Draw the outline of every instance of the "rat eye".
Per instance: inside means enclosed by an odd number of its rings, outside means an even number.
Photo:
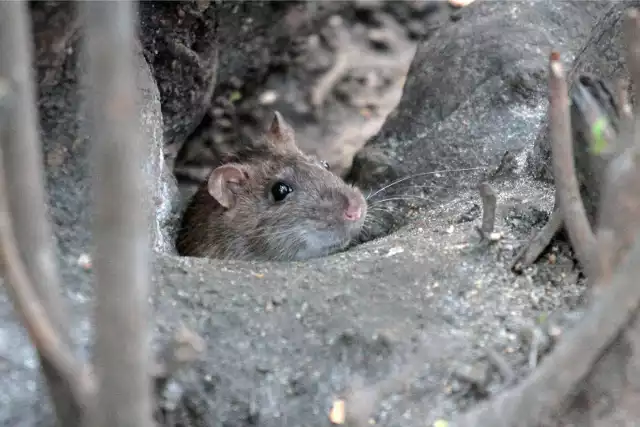
[[[284,200],[289,193],[293,192],[293,188],[287,184],[283,182],[276,182],[271,189],[271,192],[275,200],[276,201],[280,201]]]
[[[327,162],[323,160],[323,161],[320,162],[323,167],[325,167],[325,169],[329,169],[330,167],[331,166],[327,163],[329,162]]]

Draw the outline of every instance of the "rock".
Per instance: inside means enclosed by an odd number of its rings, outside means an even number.
[[[474,221],[452,224],[452,219],[479,200],[474,192],[460,192],[455,204],[422,212],[422,217],[392,236],[370,242],[345,253],[301,263],[276,264],[210,260],[158,255],[153,269],[154,349],[161,349],[181,324],[205,338],[207,349],[203,360],[178,379],[182,396],[175,417],[187,425],[216,422],[290,427],[325,423],[333,399],[361,380],[369,387],[400,373],[413,358],[415,373],[403,389],[381,399],[372,415],[380,425],[418,427],[477,403],[478,395],[452,396],[448,391],[452,360],[469,366],[477,362],[476,346],[516,347],[517,339],[508,335],[501,319],[517,316],[536,318],[550,309],[566,309],[564,302],[581,288],[539,284],[514,277],[507,267],[514,250],[499,242],[490,248],[480,246],[474,234]],[[0,385],[0,396],[13,404],[1,406],[0,420],[9,426],[22,422],[50,427],[42,398],[31,388],[36,382],[34,357],[3,295],[0,301],[3,339],[0,343],[0,357],[8,361],[2,378],[11,378]],[[91,274],[73,265],[73,260],[63,256],[68,300],[72,308],[75,339],[85,359],[90,348],[88,316],[91,312]],[[501,181],[494,186],[504,205],[518,204],[517,211],[531,209],[546,199],[547,210],[552,202],[547,189]],[[506,217],[499,216],[495,227],[505,233],[505,241],[523,240],[527,233],[509,226]],[[532,287],[551,297],[534,309],[528,301]],[[556,267],[540,269],[558,278],[565,273]],[[532,202],[517,204],[525,194]],[[30,417],[43,420],[41,424],[31,423]],[[56,209],[53,216],[59,221],[61,211]],[[523,357],[516,351],[513,363]]]
[[[460,11],[458,21],[438,29],[430,38],[419,45],[408,75],[401,101],[380,131],[366,146],[383,152],[400,165],[404,176],[416,175],[414,179],[408,179],[381,192],[378,197],[412,200],[411,205],[434,204],[451,197],[460,189],[473,187],[499,170],[502,158],[508,153],[519,166],[514,173],[499,173],[501,179],[520,179],[526,157],[545,111],[547,61],[551,46],[571,52],[577,51],[592,25],[596,14],[603,7],[595,3],[538,1],[534,2],[475,2]]]
[[[601,2],[603,9],[602,16],[584,41],[572,64],[572,55],[563,55],[563,62],[569,70],[567,78],[572,90],[577,78],[581,75],[589,75],[607,82],[614,88],[619,78],[629,79],[625,64],[626,61],[623,54],[622,25],[623,14],[626,9],[633,6],[638,6],[640,2],[634,1],[623,1],[611,3]],[[553,180],[550,156],[550,150],[548,128],[544,125],[536,139],[534,149],[527,161],[529,170],[537,179],[548,182]]]
[[[145,51],[145,56],[151,67],[160,93],[165,124],[164,131],[166,144],[181,144],[196,127],[208,108],[216,82],[218,61],[217,29],[218,9],[208,2],[139,2],[139,8],[141,41]]]
[[[41,92],[39,103],[47,168],[47,189],[49,193],[52,213],[56,221],[57,236],[63,253],[76,257],[92,249],[89,234],[91,216],[89,155],[90,145],[86,138],[83,122],[84,118],[79,102],[83,95],[82,88],[77,84],[75,64],[78,55],[69,56],[64,66],[63,77],[57,85]],[[172,200],[175,193],[175,182],[163,159],[162,115],[159,109],[159,95],[148,66],[138,48],[138,84],[142,95],[141,114],[141,127],[148,142],[150,157],[147,164],[150,205],[154,207],[150,231],[154,247],[161,251],[168,251],[172,246],[169,235],[169,225],[173,216]],[[76,53],[80,46],[75,46]]]
[[[376,134],[401,97],[404,79],[414,53],[417,40],[430,36],[433,30],[447,21],[449,10],[445,3],[420,1],[282,3],[277,13],[265,9],[261,2],[248,3],[246,12],[252,20],[262,13],[271,16],[269,27],[263,27],[253,22],[245,24],[259,33],[257,38],[238,44],[242,46],[264,45],[264,53],[253,55],[255,68],[244,68],[226,78],[222,77],[214,95],[213,106],[200,127],[180,152],[176,164],[181,186],[196,186],[224,156],[235,151],[237,144],[252,144],[263,131],[275,110],[279,110],[296,130],[298,144],[303,151],[326,160],[334,172],[346,176],[354,156],[370,137]],[[245,23],[230,19],[234,36],[240,27],[244,31]],[[233,52],[233,59],[242,58],[250,53],[245,47]],[[223,38],[226,31],[223,23],[220,33]],[[227,61],[221,60],[222,69]]]
[[[140,34],[145,56],[150,65],[160,92],[164,122],[164,138],[166,143],[181,144],[200,122],[208,108],[216,81],[218,54],[216,24],[220,13],[215,5],[204,7],[191,2],[141,2],[139,6]],[[81,34],[83,23],[75,4],[67,2],[45,1],[29,3],[33,24],[38,78],[41,88],[55,86],[61,80],[62,65],[73,52]],[[168,160],[172,163],[173,159],[169,152]]]
[[[164,256],[157,260],[155,310],[159,341],[164,342],[169,332],[184,323],[207,340],[206,358],[193,368],[193,374],[181,385],[187,392],[181,405],[197,409],[199,415],[180,420],[188,424],[211,420],[238,424],[251,423],[262,426],[292,426],[322,424],[327,419],[333,400],[361,382],[374,389],[377,383],[400,373],[413,358],[416,370],[403,390],[383,398],[371,416],[382,426],[424,426],[474,403],[479,396],[448,396],[446,390],[454,361],[473,367],[477,362],[476,346],[517,344],[514,338],[508,338],[495,314],[520,313],[528,317],[537,317],[539,312],[530,308],[527,286],[514,287],[513,278],[506,266],[511,249],[481,250],[474,239],[473,222],[462,223],[444,238],[441,230],[448,227],[456,206],[424,212],[424,217],[395,234],[327,258],[283,265],[210,260]],[[517,197],[523,190],[535,201],[544,195],[532,187],[514,189],[505,181],[496,190]],[[474,196],[466,192],[458,202],[467,206],[473,202]],[[577,291],[568,287],[561,293]],[[551,304],[562,304],[562,297]],[[498,228],[506,225],[499,219]],[[509,239],[519,238],[509,233]]]

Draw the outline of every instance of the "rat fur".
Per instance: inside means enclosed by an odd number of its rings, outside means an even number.
[[[360,190],[348,184],[329,170],[326,164],[301,152],[295,144],[294,132],[279,113],[275,111],[275,117],[261,144],[239,153],[212,171],[209,177],[191,199],[184,214],[175,247],[181,255],[228,259],[293,261],[325,256],[343,249],[361,232],[367,212],[367,203]]]

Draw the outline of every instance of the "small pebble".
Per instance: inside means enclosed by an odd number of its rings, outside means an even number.
[[[490,379],[490,365],[485,362],[477,362],[471,365],[467,364],[461,364],[454,370],[454,374],[460,379],[474,385],[480,389],[485,389],[489,383]]]
[[[269,90],[264,92],[260,95],[259,100],[260,104],[265,105],[270,105],[274,103],[278,98],[278,93],[272,90]]]
[[[404,252],[404,248],[400,247],[393,247],[395,248],[391,248],[387,254],[386,253],[385,257],[389,257],[400,253]]]
[[[457,7],[463,7],[467,6],[473,2],[475,0],[449,0],[449,2],[452,6]]]
[[[502,233],[498,232],[493,232],[489,234],[489,240],[494,242],[498,241],[502,239]]]
[[[78,257],[78,258],[77,262],[80,267],[86,270],[90,270],[92,266],[92,263],[91,258],[89,254],[83,254]]]
[[[345,404],[344,400],[336,400],[333,404],[329,416],[330,421],[334,424],[338,424],[339,425],[344,424],[346,416],[345,415]]]
[[[329,21],[329,25],[333,27],[336,27],[342,24],[343,22],[343,20],[341,16],[338,15],[334,15],[330,17]]]

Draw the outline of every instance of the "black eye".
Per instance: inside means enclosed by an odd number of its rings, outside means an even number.
[[[331,166],[327,163],[329,162],[324,161],[321,161],[322,166],[326,168],[327,169],[331,168],[329,167]]]
[[[277,182],[272,186],[271,192],[275,200],[276,201],[280,201],[284,200],[289,193],[293,192],[293,188],[287,184],[282,182]]]

